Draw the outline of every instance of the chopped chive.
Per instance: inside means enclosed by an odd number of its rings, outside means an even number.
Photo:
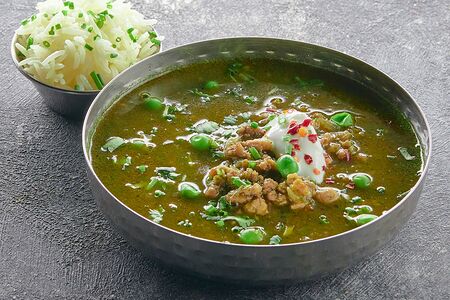
[[[97,76],[103,88],[104,84],[105,85],[103,80],[101,76],[101,74],[97,73]]]
[[[88,44],[85,44],[85,48],[89,50],[90,51],[94,50],[93,49],[93,47]]]
[[[32,15],[31,17],[31,21],[34,21],[36,19],[36,15]]]
[[[61,23],[60,25],[59,23],[55,25],[55,29],[58,30],[62,28]]]
[[[88,30],[88,32],[92,32],[93,31],[93,27],[89,27]]]
[[[50,46],[50,43],[47,41],[43,41],[43,45],[47,48],[51,47]]]
[[[108,9],[112,9],[113,6],[109,3],[108,2],[107,7]]]
[[[149,37],[152,38],[156,38],[157,36],[156,32],[154,31],[149,31],[148,34],[149,32]]]
[[[70,1],[66,1],[65,3],[64,1],[64,6],[66,6],[70,9],[74,9],[74,3]]]
[[[31,36],[27,39],[27,46],[26,48],[27,50],[30,49],[30,46],[33,45],[34,40],[33,39]]]
[[[161,41],[159,39],[155,38],[151,38],[150,41],[154,44],[159,46],[161,43]]]
[[[118,46],[116,44],[112,44],[112,47],[115,48]]]
[[[94,41],[98,39],[99,38],[101,37],[97,34],[97,36],[96,34],[93,38]]]
[[[81,26],[82,29],[86,29],[87,25],[86,23],[83,23]]]
[[[74,87],[74,90],[78,91],[82,90],[81,89],[80,85],[76,84]]]
[[[90,73],[90,75],[93,80],[95,84],[98,89],[102,89],[103,87],[103,85],[101,79],[99,78],[99,74],[98,74],[94,71]]]
[[[261,159],[261,155],[255,147],[251,147],[250,146],[249,151],[253,159]]]
[[[121,38],[119,37],[117,37],[116,40],[116,42],[121,42]]]
[[[54,26],[52,26],[48,34],[51,35],[55,35]]]
[[[136,42],[137,40],[135,36],[133,35],[134,27],[133,29],[132,27],[128,29],[127,32],[130,38],[133,42]]]
[[[111,53],[110,56],[110,58],[115,58],[119,55],[115,53]]]
[[[78,15],[78,18],[82,18],[83,17],[83,13],[80,12]]]
[[[25,26],[25,25],[29,23],[29,19],[25,19],[21,21],[21,25]]]
[[[67,10],[62,10],[62,14],[65,16],[67,16],[68,12]]]

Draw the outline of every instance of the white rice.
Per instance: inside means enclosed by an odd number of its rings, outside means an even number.
[[[140,60],[158,52],[161,38],[156,36],[153,27],[155,20],[146,20],[143,15],[132,9],[130,4],[120,0],[74,0],[70,1],[52,0],[47,0],[37,4],[37,13],[30,18],[23,21],[21,26],[16,31],[18,38],[15,46],[20,60],[19,65],[35,78],[49,85],[71,90],[97,90],[101,88],[92,76],[92,72],[98,73],[105,84],[126,68]]]

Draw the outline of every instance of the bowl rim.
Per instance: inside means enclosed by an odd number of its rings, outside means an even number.
[[[101,90],[78,91],[66,89],[50,85],[39,80],[24,70],[24,68],[19,65],[19,61],[17,55],[15,44],[17,41],[18,36],[17,32],[14,32],[11,42],[10,48],[10,52],[11,58],[14,64],[19,71],[21,73],[28,79],[34,83],[38,84],[55,91],[60,92],[76,95],[85,96],[94,96],[98,94]],[[158,46],[158,51],[154,54],[150,56],[150,57],[155,55],[163,51],[162,43]],[[131,68],[134,64],[119,72],[113,79],[120,75],[123,72],[129,68]],[[158,32],[154,29],[152,30],[157,33]],[[148,56],[142,60],[149,58]],[[136,62],[139,63],[140,61]]]
[[[83,122],[82,135],[82,144],[84,157],[89,170],[101,187],[105,191],[121,206],[145,222],[158,226],[161,230],[166,230],[175,234],[202,242],[213,244],[217,246],[240,247],[259,249],[271,249],[279,247],[306,247],[318,243],[342,237],[356,232],[362,230],[379,222],[392,212],[402,206],[422,183],[425,179],[428,170],[432,152],[432,140],[430,127],[427,119],[423,111],[411,94],[389,75],[363,60],[343,52],[327,47],[312,43],[297,40],[266,36],[232,36],[200,40],[173,47],[168,50],[157,53],[138,62],[127,69],[128,70],[160,55],[164,55],[173,51],[178,51],[179,48],[194,46],[198,44],[231,40],[253,39],[254,40],[273,40],[281,42],[293,42],[313,47],[317,49],[339,54],[363,64],[371,68],[385,76],[391,80],[397,88],[412,100],[412,105],[416,108],[424,122],[428,137],[425,143],[428,147],[428,156],[422,151],[421,156],[423,161],[420,176],[414,185],[398,203],[379,216],[373,221],[340,233],[318,239],[293,243],[275,245],[243,244],[219,241],[204,238],[184,233],[155,222],[141,215],[127,206],[114,195],[103,183],[99,178],[96,173],[89,158],[89,151],[87,141],[93,137],[89,137],[89,130],[97,125],[94,122],[89,129],[87,123],[94,106],[108,87],[116,81],[120,74],[112,79],[100,92],[92,102],[87,111]],[[102,115],[97,114],[94,118],[97,122]],[[414,129],[414,133],[417,134]]]

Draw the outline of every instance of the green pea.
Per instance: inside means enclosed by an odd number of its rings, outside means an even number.
[[[179,192],[182,197],[188,199],[194,199],[198,198],[201,194],[201,192],[197,185],[195,183],[187,182],[183,182],[179,184],[178,189]]]
[[[342,113],[337,113],[335,114],[331,117],[331,121],[338,125],[342,127],[348,127],[352,125],[353,125],[353,121],[352,116],[350,113],[344,112],[340,112]]]
[[[208,150],[211,146],[212,141],[210,137],[206,135],[202,134],[195,134],[197,135],[193,135],[190,139],[190,142],[193,148],[197,150],[202,151]]]
[[[254,121],[250,123],[250,126],[255,129],[259,127],[258,123]]]
[[[219,87],[219,83],[215,81],[209,81],[204,84],[204,89],[210,90],[217,89]]]
[[[162,109],[164,106],[163,102],[158,98],[156,97],[151,97],[148,93],[144,93],[140,96],[144,99],[144,104],[147,109],[154,111],[162,110]]]
[[[261,242],[264,238],[265,232],[260,228],[247,228],[242,230],[241,230],[239,234],[239,237],[241,241],[247,244],[257,244]]]
[[[287,177],[287,175],[298,172],[299,168],[298,164],[295,160],[291,155],[283,155],[278,159],[276,163],[277,167],[278,170],[283,177]]]
[[[361,214],[354,218],[354,221],[355,219],[357,225],[360,226],[368,223],[376,219],[377,217],[376,215],[370,214]]]
[[[369,187],[372,181],[371,177],[365,174],[358,174],[354,176],[353,175],[352,180],[353,182],[357,188],[364,189]]]

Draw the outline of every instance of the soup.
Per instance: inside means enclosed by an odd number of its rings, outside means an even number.
[[[410,123],[398,110],[376,95],[351,81],[328,72],[292,62],[264,59],[242,60],[236,61],[212,61],[190,65],[167,73],[146,83],[115,102],[104,114],[96,127],[90,151],[94,170],[107,189],[131,209],[155,222],[180,232],[203,238],[224,242],[254,244],[282,244],[308,241],[338,234],[372,221],[394,206],[415,185],[422,166],[421,149]]]

